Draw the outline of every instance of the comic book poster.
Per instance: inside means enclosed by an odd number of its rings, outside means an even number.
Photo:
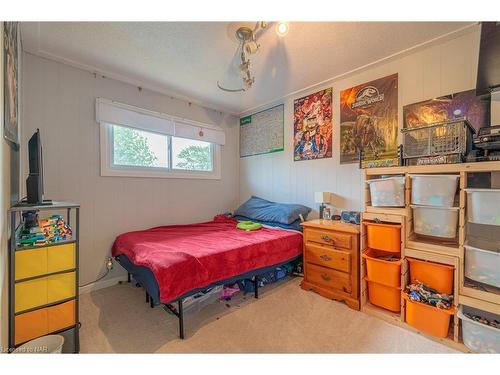
[[[332,87],[301,98],[294,100],[294,161],[328,158],[332,158]]]
[[[403,107],[404,128],[411,128],[416,126],[441,122],[457,118],[466,117],[472,126],[477,132],[481,127],[490,125],[490,100],[489,96],[486,97],[476,96],[476,90],[465,91],[407,105]]]
[[[398,126],[398,73],[341,91],[340,104],[340,164],[359,162],[360,151],[363,150],[363,159],[361,163],[361,168],[397,165],[398,148],[397,146]]]

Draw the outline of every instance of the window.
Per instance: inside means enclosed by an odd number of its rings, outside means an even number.
[[[179,178],[191,178],[220,179],[221,173],[221,147],[225,142],[225,133],[221,128],[148,110],[100,98],[96,98],[96,121],[100,124],[101,144],[101,176],[108,176]]]
[[[157,168],[168,168],[169,164],[168,159],[168,137],[163,135],[126,127],[115,125],[111,125],[112,128],[113,158],[112,162],[114,166],[142,167]]]
[[[219,146],[213,143],[160,134],[130,127],[103,123],[102,127],[105,149],[103,153],[109,157],[101,161],[102,175],[109,176],[192,178],[221,178],[215,167],[216,161],[216,155],[220,158]]]
[[[212,147],[210,143],[201,141],[172,137],[171,143],[172,155],[172,167],[175,169],[197,171],[212,171],[213,169]]]

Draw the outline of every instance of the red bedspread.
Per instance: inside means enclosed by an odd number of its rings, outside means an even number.
[[[302,235],[297,232],[264,228],[254,231],[243,231],[236,228],[237,220],[223,216],[216,216],[213,221],[200,224],[164,226],[141,231],[124,233],[116,238],[112,251],[113,257],[124,253],[133,264],[145,266],[152,270],[160,288],[160,300],[164,303],[170,302],[191,290],[204,287],[212,283],[230,278],[256,269],[280,263],[302,254]]]

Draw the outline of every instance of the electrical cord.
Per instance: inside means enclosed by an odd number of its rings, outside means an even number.
[[[82,285],[79,285],[80,289],[82,287],[84,287],[97,282],[101,280],[107,276],[109,274],[110,270],[111,269],[106,269],[106,272],[101,276],[95,280],[92,281]]]

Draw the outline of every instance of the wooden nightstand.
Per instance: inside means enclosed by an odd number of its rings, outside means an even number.
[[[339,221],[323,220],[310,220],[303,223],[304,231],[304,279],[300,286],[306,290],[312,290],[325,297],[337,300],[344,301],[350,307],[357,310],[360,308],[359,297],[359,240],[360,226],[344,223]]]

